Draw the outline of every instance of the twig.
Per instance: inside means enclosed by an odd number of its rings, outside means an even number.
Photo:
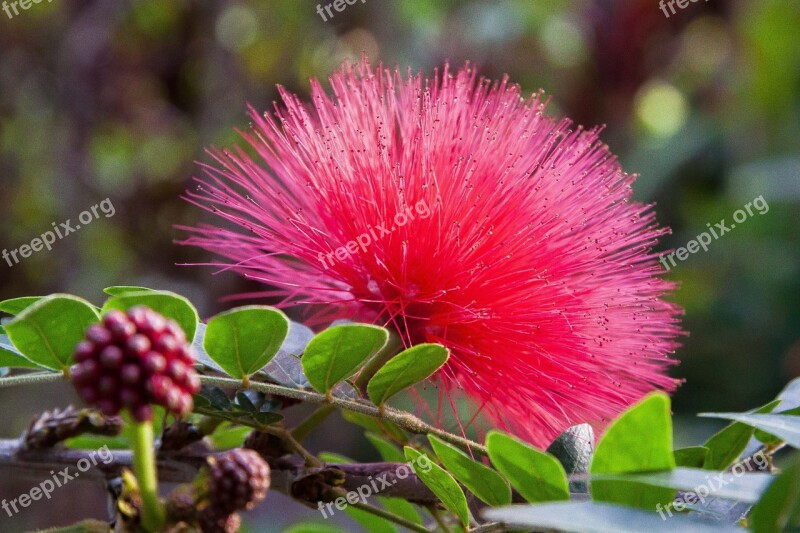
[[[382,410],[374,405],[348,399],[333,397],[329,399],[324,395],[313,392],[270,383],[256,382],[251,382],[249,388],[258,391],[303,401],[308,403],[329,404],[339,408],[363,414],[375,418],[382,418],[392,422],[412,433],[419,434],[433,434],[450,443],[470,449],[479,454],[488,455],[485,446],[471,440],[448,432],[427,424],[413,414],[388,407]],[[212,376],[201,376],[201,380],[204,384],[217,386],[225,388],[242,388],[241,380]]]

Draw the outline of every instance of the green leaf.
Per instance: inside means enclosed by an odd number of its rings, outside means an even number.
[[[211,434],[210,439],[215,449],[220,450],[224,450],[241,447],[247,437],[252,431],[252,427],[231,425],[230,423],[224,422]]]
[[[234,309],[217,315],[208,322],[203,343],[204,348],[210,357],[232,377],[240,379],[250,376],[263,368],[277,353],[288,333],[289,321],[283,313],[274,308],[258,306],[250,306]]]
[[[386,498],[378,497],[377,499],[385,509],[411,522],[421,525],[424,523],[422,516],[415,506],[407,501],[400,498]]]
[[[104,289],[103,292],[111,296],[119,296],[131,293],[149,292],[153,292],[155,290],[149,288],[137,286],[112,286]]]
[[[774,480],[753,509],[750,516],[750,525],[754,533],[770,533],[782,531],[797,531],[800,526],[800,459],[795,459],[793,463],[778,476]]]
[[[359,413],[351,411],[342,411],[341,416],[349,422],[360,426],[365,429],[372,432],[385,435],[394,441],[404,444],[408,442],[408,437],[401,428],[392,422],[382,419],[378,419]]]
[[[562,465],[556,458],[549,454],[536,449],[517,439],[497,431],[489,431],[486,440],[486,444],[491,461],[495,468],[506,477],[514,488],[529,502],[537,502],[569,499],[569,489],[566,474]]]
[[[392,396],[405,389],[427,378],[447,362],[450,350],[438,344],[420,344],[403,351],[391,359],[375,373],[368,384],[367,390],[369,398],[377,405],[382,405]]]
[[[746,424],[738,423],[731,423],[708,439],[704,446],[710,451],[703,467],[709,470],[723,470],[729,467],[743,452],[754,433],[754,429]],[[769,413],[779,404],[780,400],[775,400],[752,412],[759,413]]]
[[[695,517],[675,513],[669,518],[664,510],[663,518],[657,513],[626,507],[587,501],[583,502],[555,502],[523,506],[513,506],[496,509],[488,509],[483,512],[484,518],[501,522],[516,528],[554,531],[592,533],[676,533],[744,533],[744,529],[715,522],[705,521]]]
[[[174,293],[165,291],[155,291],[147,289],[142,291],[134,292],[125,292],[119,295],[110,297],[103,307],[103,313],[113,308],[125,311],[138,305],[146,306],[168,318],[174,319],[183,330],[189,342],[193,341],[199,318],[196,310],[189,300],[184,297]]]
[[[694,446],[692,447],[686,447],[674,450],[674,455],[676,466],[682,467],[703,468],[709,454],[709,449],[703,446]]]
[[[70,366],[75,347],[84,337],[85,331],[90,325],[99,321],[99,316],[95,307],[84,300],[71,295],[55,294],[43,299],[27,308],[4,327],[8,337],[21,354],[34,363],[53,370],[64,370]]]
[[[369,431],[365,433],[365,437],[370,441],[377,450],[384,461],[391,462],[404,462],[405,460],[404,454],[400,448],[392,442],[378,434]]]
[[[791,415],[771,414],[727,413],[702,413],[697,416],[706,417],[728,419],[743,423],[778,437],[794,448],[800,448],[800,417]]]
[[[34,363],[23,356],[13,345],[7,335],[0,334],[0,368],[21,368],[42,369],[43,367]]]
[[[756,429],[753,436],[760,442],[768,446],[777,447],[781,445],[784,441],[780,438],[759,429]],[[786,411],[781,411],[774,414],[778,414],[786,416],[796,416],[800,415],[800,406]]]
[[[447,509],[458,517],[462,525],[466,527],[469,523],[469,512],[465,495],[461,488],[452,476],[439,466],[432,463],[425,455],[410,447],[404,447],[405,459],[410,463],[417,476],[442,502]]]
[[[709,493],[713,493],[713,497],[740,501],[747,503],[753,503],[757,502],[770,483],[774,476],[764,473],[745,473],[744,469],[739,472],[722,472],[712,479],[707,470],[700,468],[686,468],[681,467],[668,471],[634,474],[609,474],[592,476],[592,483],[597,479],[632,480],[651,486],[671,488],[683,491],[697,491],[704,486]]]
[[[489,505],[494,506],[507,505],[511,503],[511,490],[504,478],[492,469],[474,460],[460,450],[430,434],[428,438],[436,454],[446,469],[461,483],[477,497]]]
[[[382,518],[375,515],[351,506],[345,507],[345,512],[355,521],[359,523],[368,533],[397,533],[396,527],[390,522]]]
[[[333,452],[325,452],[323,451],[318,454],[319,459],[326,463],[333,464],[351,464],[357,462],[353,460],[353,459],[341,454]]]
[[[362,324],[345,324],[332,327],[316,335],[308,344],[301,360],[303,369],[311,385],[319,392],[329,393],[335,385],[354,374],[366,360],[373,356],[384,346],[388,339],[388,332],[383,328]]]
[[[17,315],[28,307],[41,300],[43,297],[21,297],[7,300],[0,302],[0,311],[4,312],[11,315]]]
[[[616,474],[670,470],[676,466],[672,450],[672,426],[669,397],[662,393],[653,393],[630,408],[611,424],[597,446],[590,469],[591,475],[604,474]],[[622,504],[652,510],[658,505],[665,505],[671,502],[675,495],[675,490],[643,485],[637,482],[621,481],[598,481],[591,483],[592,498],[596,501]]]

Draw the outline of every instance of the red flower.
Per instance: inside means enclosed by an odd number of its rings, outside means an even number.
[[[679,333],[679,308],[661,298],[674,287],[663,279],[652,247],[667,230],[658,228],[651,207],[631,201],[632,176],[624,173],[595,130],[588,131],[545,116],[541,93],[523,98],[517,85],[480,79],[469,65],[454,74],[447,67],[432,79],[372,68],[365,60],[355,67],[347,64],[330,78],[333,96],[312,80],[313,107],[280,88],[285,107],[276,110],[277,119],[252,111],[252,131],[242,134],[259,156],[255,161],[243,151],[212,153],[219,167],[206,166],[202,184],[189,198],[241,228],[234,230],[203,226],[184,242],[210,250],[230,260],[234,270],[278,288],[259,294],[283,296],[284,304],[321,303],[345,317],[378,322],[398,329],[406,343],[439,342],[452,349],[451,361],[437,375],[446,392],[462,388],[488,418],[541,446],[572,424],[588,421],[598,426],[653,389],[673,389],[678,381],[665,375]]]

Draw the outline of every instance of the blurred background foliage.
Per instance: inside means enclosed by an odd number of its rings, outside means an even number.
[[[687,380],[675,396],[675,410],[686,419],[678,428],[678,443],[695,442],[715,427],[698,426],[693,414],[705,410],[744,410],[769,401],[786,381],[800,372],[800,2],[781,0],[714,0],[692,3],[667,19],[655,0],[542,1],[534,0],[365,0],[323,22],[313,0],[59,0],[34,4],[11,19],[0,11],[0,248],[14,249],[108,196],[116,208],[116,216],[102,219],[11,268],[0,262],[1,298],[69,291],[99,302],[101,288],[120,283],[172,289],[190,296],[205,317],[229,306],[223,296],[256,288],[231,273],[211,277],[211,269],[176,266],[210,259],[202,252],[177,246],[175,224],[193,224],[205,216],[180,199],[208,146],[238,143],[233,127],[247,127],[246,102],[266,111],[277,97],[276,83],[306,96],[309,76],[324,78],[346,58],[358,58],[362,50],[372,59],[430,73],[448,59],[455,67],[470,60],[488,77],[508,75],[528,93],[542,88],[552,97],[549,113],[567,115],[583,125],[605,124],[603,137],[628,171],[641,174],[634,187],[637,199],[656,203],[659,222],[674,229],[658,249],[676,248],[761,194],[769,204],[769,213],[754,216],[667,274],[682,285],[674,298],[685,308],[686,337],[674,374]],[[66,387],[51,391],[3,390],[4,436],[17,435],[37,410],[74,400]],[[104,516],[96,501],[58,493],[54,499],[70,513],[54,513],[52,504],[14,518],[19,528],[64,523],[69,514]],[[361,440],[332,425],[324,445],[361,458],[375,458]],[[292,517],[315,512],[294,506],[269,528],[276,531]],[[0,492],[13,497],[31,482],[11,480]],[[102,491],[87,484],[81,489],[102,499]]]

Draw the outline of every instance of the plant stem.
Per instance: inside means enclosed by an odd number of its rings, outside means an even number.
[[[400,516],[380,508],[367,504],[357,502],[356,504],[352,504],[352,506],[363,511],[374,515],[396,524],[412,531],[423,533],[430,533],[428,529],[420,525],[410,521]]]
[[[158,485],[155,461],[154,436],[152,421],[140,423],[136,422],[132,423],[134,437],[132,442],[134,469],[142,500],[142,507],[141,524],[148,532],[158,532],[162,530],[165,520],[165,510],[158,497]]]
[[[324,465],[321,460],[312,454],[302,446],[302,444],[295,439],[290,431],[280,427],[271,427],[263,430],[264,431],[280,438],[290,447],[296,451],[304,460],[307,466],[319,468],[323,467]]]
[[[326,419],[336,410],[332,405],[328,404],[319,407],[305,419],[293,429],[291,433],[294,439],[301,442],[311,433]]]
[[[482,455],[488,455],[485,446],[473,441],[427,424],[413,414],[388,407],[381,410],[376,406],[364,402],[335,397],[328,398],[324,395],[314,392],[269,383],[257,382],[251,382],[249,388],[258,391],[311,403],[324,404],[329,404],[335,407],[363,414],[375,418],[387,420],[412,433],[419,434],[433,434],[445,441],[471,450]],[[212,376],[201,376],[201,383],[227,388],[241,388],[241,381],[237,379]]]
[[[23,385],[45,383],[60,381],[64,381],[64,375],[60,373],[50,372],[38,372],[27,374],[0,379],[0,388],[5,387],[9,387],[19,385]]]

